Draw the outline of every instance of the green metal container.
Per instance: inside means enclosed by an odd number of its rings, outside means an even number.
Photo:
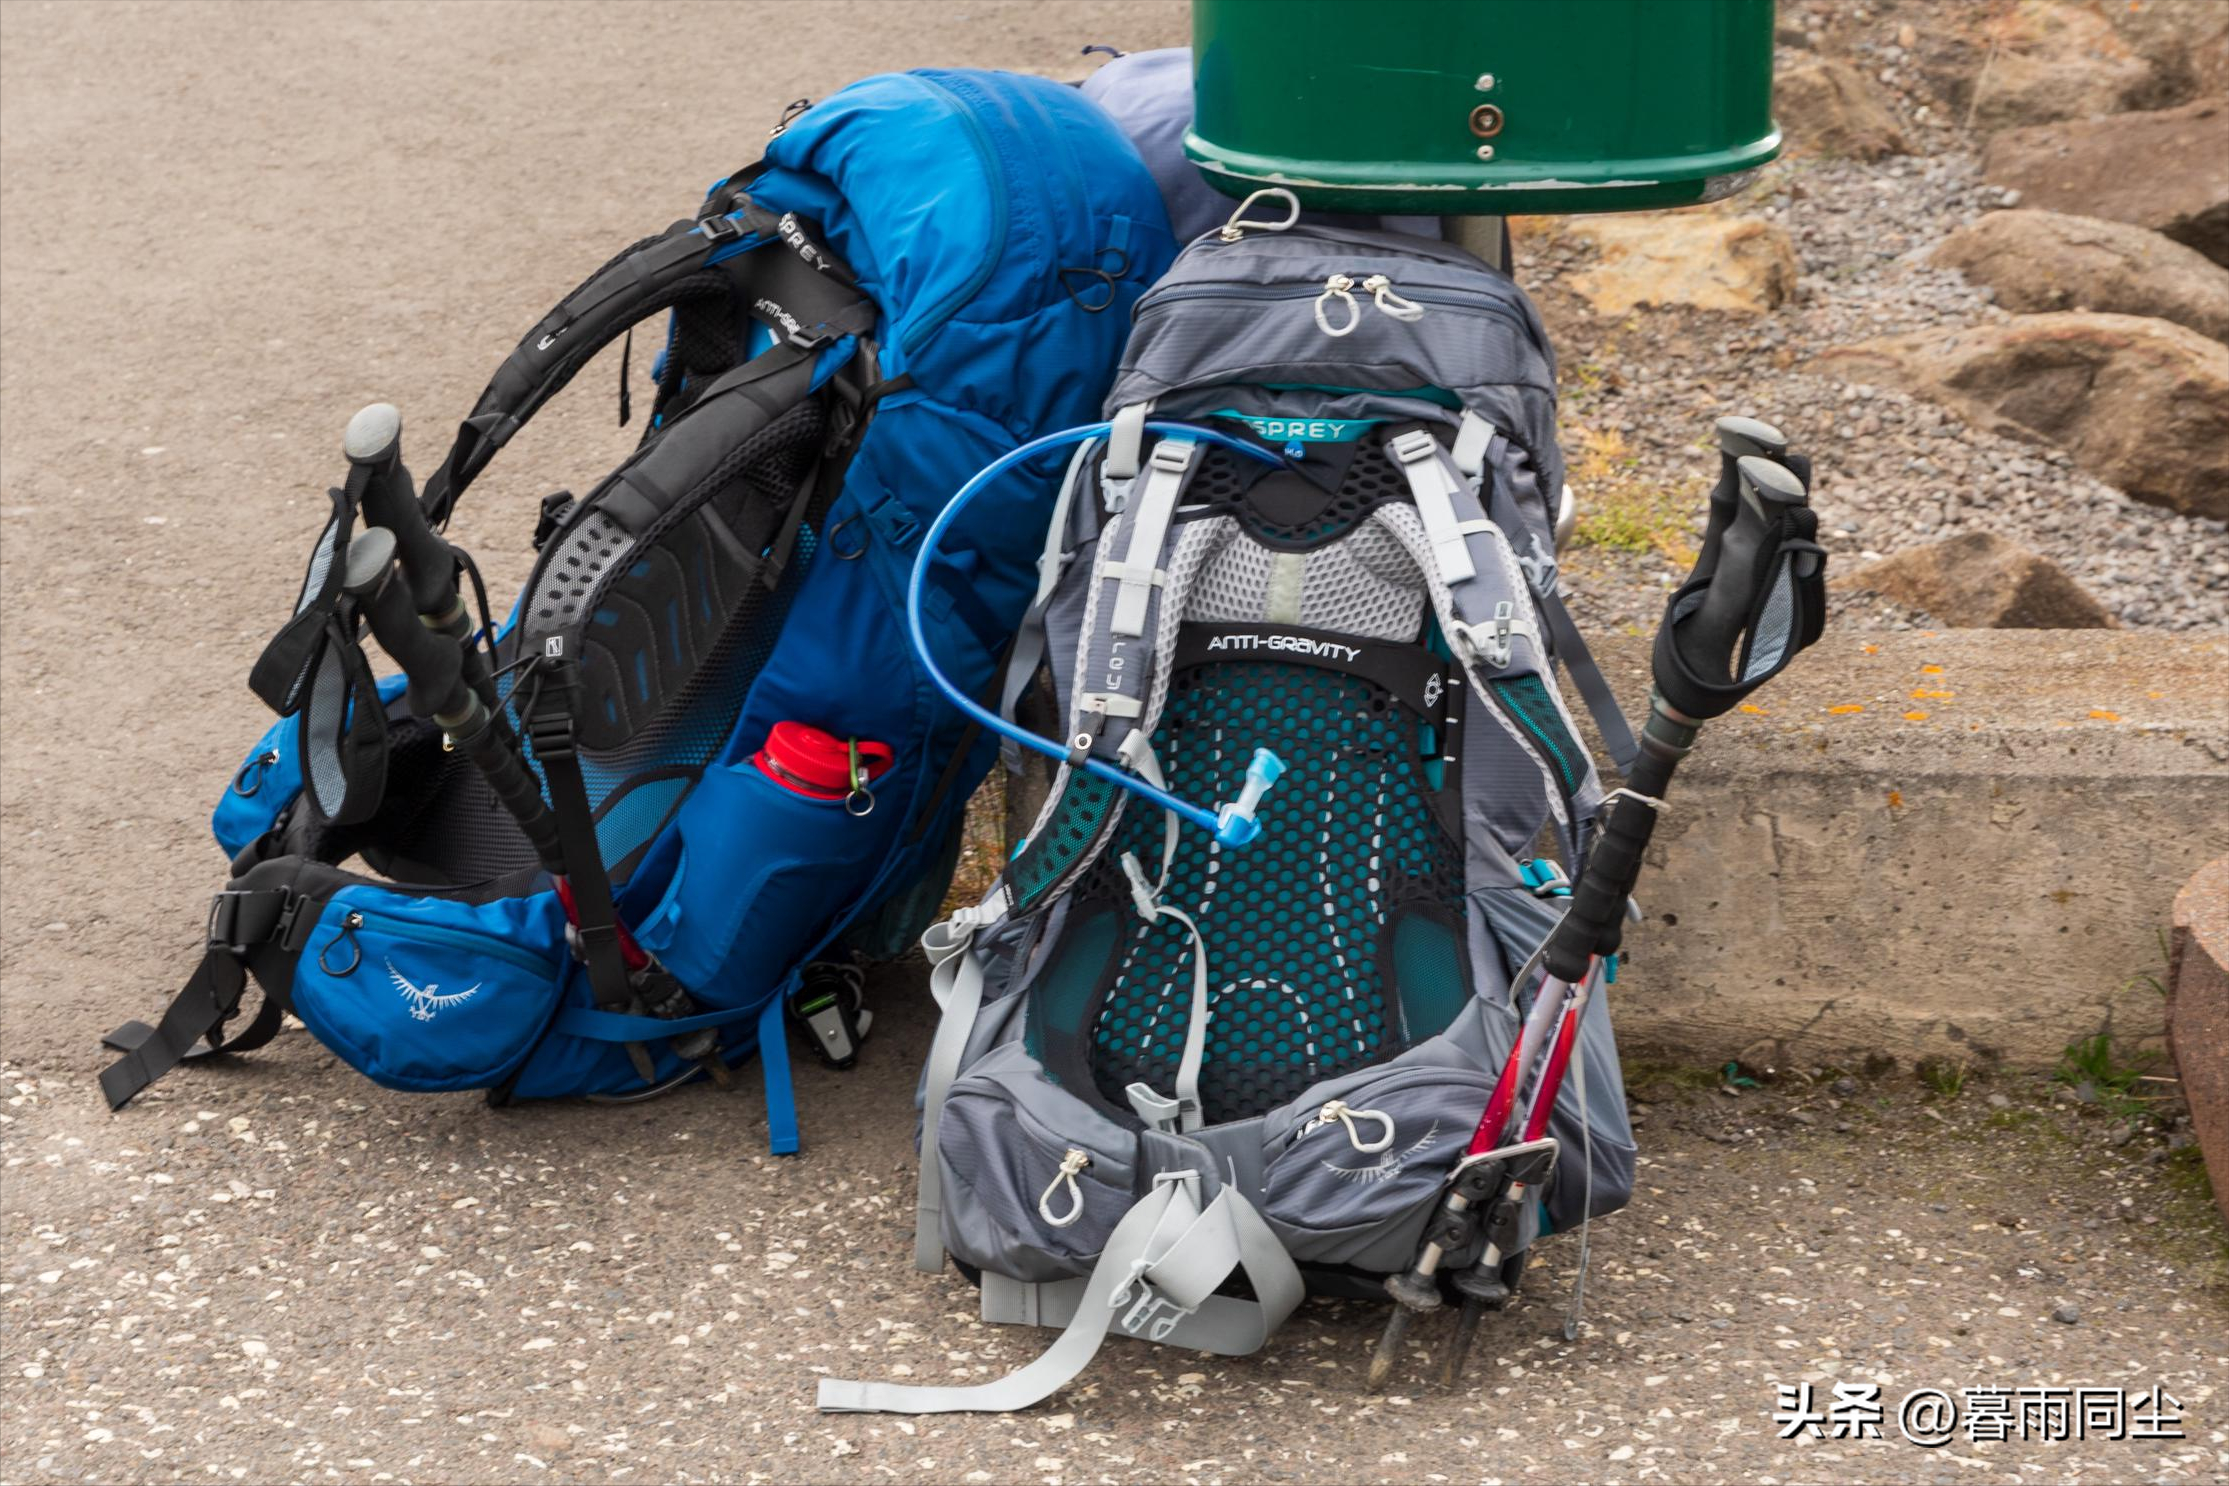
[[[1194,0],[1195,119],[1186,150],[1216,187],[1237,197],[1273,184],[1293,190],[1307,207],[1343,212],[1472,215],[1596,212],[1689,205],[1731,194],[1778,151],[1781,136],[1771,117],[1774,0]]]

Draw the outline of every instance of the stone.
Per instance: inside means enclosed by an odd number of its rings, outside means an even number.
[[[2082,468],[2138,499],[2186,514],[2229,520],[2229,346],[2164,320],[2123,315],[2073,312],[2027,315],[1955,329],[1919,331],[1830,350],[1808,363],[1808,369],[1849,383],[1890,385],[1934,400],[1993,432],[2058,444]]]
[[[2080,1309],[2072,1303],[2061,1303],[2051,1313],[2051,1319],[2057,1323],[2072,1326],[2080,1320]]]
[[[2094,117],[2161,101],[2156,68],[2115,31],[2111,23],[2093,9],[2055,0],[2022,0],[1993,17],[1985,28],[1988,51],[1965,97],[1954,99],[1979,127],[1994,128]]]
[[[2092,122],[2064,122],[2003,131],[1990,139],[1983,155],[1983,172],[1989,184],[2018,191],[2023,206],[2110,219],[2152,228],[2229,267],[2229,103],[2213,98],[2172,109],[2122,114]]]
[[[2224,1218],[2229,1220],[2229,855],[2203,866],[2179,892],[2173,904],[2167,1011],[2168,1044],[2188,1107],[2192,1128]]]
[[[2114,627],[2115,621],[2100,603],[2053,562],[1992,532],[1972,532],[1899,552],[1857,570],[1846,581],[1851,588],[1876,593],[1929,614],[1942,623],[1962,628],[2016,629],[2078,629]]]
[[[2229,95],[2229,7],[2216,0],[2145,0],[2141,3],[2107,6],[2105,14],[2132,50],[2153,64],[2161,96],[2148,106],[2165,106],[2204,97]]]
[[[1809,153],[1866,160],[1910,152],[1910,144],[1866,77],[1844,62],[1807,57],[1779,72],[1774,79],[1773,111],[1791,154]]]
[[[1594,266],[1574,276],[1570,283],[1599,313],[1621,314],[1636,307],[1682,306],[1741,314],[1761,314],[1786,302],[1794,293],[1799,271],[1791,240],[1783,228],[1762,219],[1705,212],[1637,213],[1575,218],[1564,226],[1566,235],[1595,243],[1600,255]]]
[[[2154,231],[2126,223],[2040,210],[2022,209],[1989,213],[1950,235],[1931,253],[1932,263],[1961,270],[1969,280],[1993,289],[1998,305],[2017,313],[2083,310],[2169,319],[2218,341],[2229,342],[2229,269]]]

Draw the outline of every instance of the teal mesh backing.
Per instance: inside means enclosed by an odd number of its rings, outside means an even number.
[[[1541,745],[1542,752],[1556,769],[1564,793],[1568,797],[1577,790],[1584,777],[1586,755],[1565,725],[1560,712],[1540,676],[1526,674],[1487,683],[1504,711]]]
[[[1422,726],[1382,689],[1359,677],[1304,665],[1250,661],[1201,665],[1176,676],[1153,744],[1173,793],[1188,799],[1224,799],[1234,791],[1255,746],[1276,749],[1290,769],[1261,811],[1262,835],[1247,847],[1224,851],[1203,831],[1186,826],[1161,902],[1194,916],[1206,941],[1212,1013],[1201,1080],[1203,1112],[1211,1123],[1251,1117],[1296,1096],[1322,1078],[1381,1061],[1439,1027],[1404,1030],[1398,994],[1386,983],[1389,929],[1411,908],[1433,909],[1449,922],[1462,923],[1461,852],[1434,821],[1424,793]],[[1123,947],[1105,972],[1088,1055],[1094,1084],[1111,1106],[1127,1108],[1122,1090],[1135,1080],[1171,1093],[1189,1016],[1193,975],[1190,939],[1178,922],[1137,918],[1118,862],[1133,852],[1150,877],[1158,873],[1164,842],[1163,815],[1141,807],[1126,811],[1109,846],[1078,885],[1078,898],[1117,910]]]
[[[1116,797],[1116,786],[1078,770],[1072,770],[1055,811],[1044,828],[1030,837],[1013,863],[1008,876],[1019,909],[1032,907],[1067,875],[1095,839]]]

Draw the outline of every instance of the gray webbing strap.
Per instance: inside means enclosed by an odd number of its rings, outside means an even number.
[[[1473,410],[1466,409],[1461,419],[1451,452],[1454,464],[1465,477],[1475,481],[1482,475],[1490,442],[1497,431],[1493,425]]]
[[[941,1171],[936,1140],[946,1094],[959,1072],[961,1060],[980,1009],[984,979],[980,959],[969,950],[980,910],[972,908],[930,927],[920,941],[932,966],[931,991],[943,1010],[923,1074],[923,1098],[914,1260],[917,1270],[935,1274],[943,1269]]]
[[[1107,444],[1104,472],[1109,479],[1126,482],[1135,478],[1140,469],[1143,451],[1144,425],[1152,404],[1151,399],[1123,407],[1114,414]]]
[[[1599,666],[1577,628],[1558,590],[1535,595],[1558,656],[1575,682],[1620,773],[1629,776],[1638,758],[1638,741]]]
[[[1199,453],[1199,445],[1192,440],[1164,438],[1155,445],[1146,470],[1144,488],[1132,505],[1128,544],[1121,565],[1104,565],[1102,575],[1116,578],[1117,590],[1109,629],[1117,637],[1138,637],[1145,632],[1152,588],[1165,579],[1160,563],[1169,525],[1187,478]]]
[[[1160,896],[1166,886],[1180,843],[1180,824],[1174,812],[1164,810],[1164,851],[1158,878],[1149,884],[1134,853],[1124,853],[1120,862],[1130,886],[1135,910],[1148,924],[1168,917],[1183,926],[1191,941],[1193,956],[1193,986],[1185,1037],[1175,1078],[1173,1107],[1178,1131],[1189,1133],[1203,1124],[1198,1085],[1205,1054],[1210,1007],[1209,968],[1203,935],[1190,915],[1161,903]],[[1154,787],[1166,789],[1166,780],[1142,731],[1132,732],[1122,751],[1122,760]],[[1129,1094],[1142,1119],[1157,1125],[1162,1102],[1154,1100],[1150,1086],[1132,1085]],[[1146,1102],[1140,1103],[1139,1088],[1146,1090]]]
[[[1435,437],[1425,429],[1413,429],[1392,440],[1390,448],[1399,463],[1432,548],[1435,572],[1451,590],[1475,576],[1476,570],[1469,552],[1466,532],[1458,519],[1454,502],[1461,485]]]
[[[1157,1341],[1173,1341],[1183,1321],[1200,1313],[1233,1269],[1243,1269],[1258,1299],[1232,1304],[1253,1312],[1251,1318],[1220,1305],[1193,1329],[1214,1334],[1220,1349],[1234,1355],[1257,1350],[1296,1307],[1305,1290],[1299,1273],[1262,1217],[1228,1184],[1203,1212],[1198,1204],[1198,1174],[1188,1171],[1162,1174],[1116,1226],[1081,1293],[1052,1302],[1069,1310],[1068,1324],[1046,1353],[1000,1381],[965,1387],[905,1386],[824,1378],[819,1383],[818,1406],[824,1412],[942,1413],[971,1411],[1006,1412],[1033,1406],[1073,1380],[1092,1361],[1110,1330]],[[994,1299],[985,1289],[986,1317]]]

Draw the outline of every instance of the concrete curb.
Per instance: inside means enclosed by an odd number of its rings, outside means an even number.
[[[1632,965],[1614,991],[1620,1036],[1627,1049],[1714,1061],[1739,1055],[1762,1063],[1946,1056],[1985,1066],[2049,1067],[2068,1043],[2100,1030],[2137,1042],[2161,1033],[2168,924],[2176,889],[2229,839],[2229,637],[2114,631],[1836,632],[1741,711],[1712,726],[1683,772],[1638,894],[1651,919],[1628,936]],[[1601,646],[1621,698],[1647,693],[1647,641],[1631,636]]]

